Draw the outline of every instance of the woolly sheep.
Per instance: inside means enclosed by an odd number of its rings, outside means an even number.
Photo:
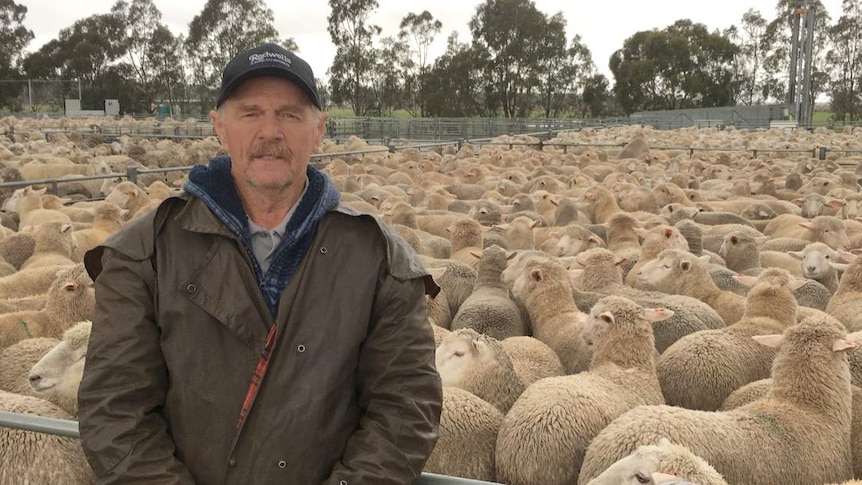
[[[73,485],[94,484],[94,477],[85,457],[79,440],[41,433],[0,427],[0,483],[19,483]],[[35,397],[19,395],[0,391],[0,411],[29,414],[58,419],[71,420],[72,416],[49,402]]]
[[[73,233],[73,228],[70,223],[52,222],[40,225],[34,233],[35,244],[33,253],[21,266],[21,270],[33,269],[42,267],[74,264],[71,257],[77,246]]]
[[[845,331],[840,323],[829,317],[821,319],[807,319],[787,329],[783,334],[752,337],[758,342],[778,349],[772,370],[775,388],[769,397],[729,412],[704,412],[669,406],[641,406],[617,418],[593,440],[587,451],[579,482],[587,483],[616,461],[628,455],[641,445],[654,443],[663,437],[686,447],[709,463],[732,484],[768,485],[777,483],[796,485],[846,480],[852,477],[852,462],[850,450],[851,408],[851,389],[849,368],[845,352],[859,345],[847,341]]]
[[[636,286],[637,280],[636,276],[638,271],[646,262],[655,258],[662,250],[675,248],[686,251],[688,250],[688,242],[677,227],[662,225],[646,231],[640,231],[639,234],[644,240],[641,246],[641,251],[637,261],[625,277],[625,283],[631,286],[646,290],[654,289],[652,288],[642,287]]]
[[[0,351],[0,390],[23,395],[35,395],[29,384],[29,374],[32,367],[47,353],[60,342],[55,338],[27,338]]]
[[[835,249],[846,247],[849,243],[844,222],[834,216],[818,216],[809,221],[801,217],[787,214],[779,216],[772,220],[764,229],[764,234],[771,237],[788,237],[802,239],[812,242],[822,242]]]
[[[82,378],[92,324],[89,320],[77,323],[64,332],[61,341],[41,358],[30,370],[28,379],[32,389],[42,397],[56,404],[62,409],[75,417],[78,411],[77,400],[79,386]]]
[[[788,253],[793,257],[801,261],[801,270],[804,277],[817,281],[824,285],[830,292],[835,293],[838,288],[839,279],[838,272],[839,266],[843,270],[847,266],[841,266],[839,259],[839,253],[833,249],[822,243],[809,243],[802,251]]]
[[[76,248],[73,254],[74,261],[82,261],[85,252],[99,245],[110,236],[121,228],[127,211],[110,202],[103,202],[94,212],[93,227],[86,229],[78,230],[73,233],[76,243]]]
[[[526,334],[526,326],[516,305],[508,296],[508,290],[501,280],[501,273],[505,269],[508,257],[505,251],[498,247],[493,246],[473,255],[480,257],[476,283],[472,293],[460,306],[452,321],[451,329],[470,328],[500,340],[508,337]]]
[[[22,298],[45,294],[56,278],[57,271],[74,267],[71,265],[60,265],[20,271],[5,277],[0,277],[0,295],[6,299]]]
[[[584,326],[584,337],[593,348],[593,356],[588,371],[574,375],[542,379],[529,387],[505,416],[498,437],[496,458],[498,482],[531,485],[562,485],[575,482],[585,450],[590,440],[617,416],[637,405],[664,403],[655,372],[651,322],[666,319],[671,313],[664,309],[644,309],[626,298],[607,296],[594,306]]]
[[[493,405],[505,414],[523,391],[525,386],[515,371],[511,360],[505,348],[499,340],[480,334],[469,328],[463,328],[454,331],[437,347],[435,361],[443,385],[457,387],[467,390]]]
[[[60,222],[71,223],[71,219],[65,214],[57,210],[44,209],[41,196],[46,192],[47,188],[39,189],[33,189],[30,187],[25,187],[22,193],[22,198],[18,202],[16,210],[20,219],[19,226],[22,231],[29,226],[35,226],[50,222]]]
[[[425,464],[423,471],[478,480],[491,481],[495,479],[495,446],[498,432],[503,416],[498,409],[471,393],[462,389],[444,386],[438,438],[434,448]]]
[[[571,225],[564,228],[559,232],[554,231],[559,235],[559,239],[555,246],[554,254],[559,257],[574,256],[591,248],[605,246],[600,237],[591,231],[579,225]]]
[[[638,280],[644,284],[651,285],[660,291],[671,294],[680,294],[693,297],[706,303],[718,312],[727,326],[742,318],[744,307],[744,300],[741,296],[731,292],[720,290],[710,276],[705,255],[699,258],[689,253],[673,249],[663,251],[656,259],[649,262],[638,271]]]
[[[502,343],[511,360],[515,372],[524,384],[528,386],[542,378],[565,375],[565,371],[558,355],[547,345],[532,336],[518,336],[504,339]]]
[[[862,331],[862,258],[858,258],[849,264],[840,279],[837,289],[830,300],[825,311],[845,325],[849,332]]]
[[[445,293],[450,309],[450,313],[452,316],[456,315],[460,307],[467,298],[472,294],[477,278],[477,273],[475,269],[470,266],[455,262],[446,265],[446,268],[441,277],[434,279]]]
[[[0,315],[0,348],[4,348],[26,338],[39,337],[48,337],[59,338],[66,329],[76,322],[92,318],[95,300],[92,282],[82,264],[56,272],[56,278],[49,288],[46,304],[44,310],[12,313]]]
[[[571,296],[571,288],[566,270],[557,261],[546,258],[525,258],[521,273],[515,277],[512,292],[515,297],[523,303],[529,314],[533,328],[533,335],[556,352],[567,374],[573,374],[586,369],[590,360],[590,353],[581,334],[581,328],[587,316],[578,309]]]
[[[685,447],[671,443],[667,438],[662,438],[657,444],[640,446],[631,454],[617,461],[597,477],[590,481],[585,485],[638,485],[649,484],[652,476],[654,484],[667,483],[663,481],[655,481],[655,474],[685,480],[700,485],[728,485],[722,476],[708,463]]]
[[[463,263],[475,266],[477,259],[474,254],[482,249],[483,230],[479,222],[473,219],[463,218],[454,222],[447,230],[450,234],[450,240],[452,244],[450,259]]]
[[[792,292],[790,275],[781,269],[767,269],[760,276],[745,300],[745,312],[742,319],[726,328],[696,332],[682,338],[666,349],[658,359],[657,370],[663,393],[669,405],[711,411],[718,409],[727,396],[736,389],[749,382],[768,377],[774,356],[774,351],[755,342],[751,336],[778,333],[797,323],[797,304]]]

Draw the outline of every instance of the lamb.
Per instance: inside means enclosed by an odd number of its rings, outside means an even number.
[[[475,269],[470,266],[455,262],[446,265],[446,269],[440,277],[434,279],[445,293],[449,306],[451,315],[456,315],[460,307],[467,298],[471,295],[477,279],[477,273]]]
[[[706,256],[699,257],[674,249],[662,251],[656,259],[649,262],[640,269],[638,273],[639,284],[651,285],[661,291],[671,294],[679,294],[693,297],[707,304],[717,311],[727,326],[733,324],[742,318],[744,309],[744,298],[737,294],[719,289],[709,275]]]
[[[833,294],[837,291],[839,282],[838,272],[838,268],[846,268],[838,261],[839,253],[821,242],[808,244],[801,252],[792,252],[788,253],[793,257],[801,261],[801,270],[804,277],[817,281],[822,284]]]
[[[15,430],[10,428],[0,428],[0,483],[21,483],[74,485],[95,483],[92,471],[88,465],[79,440],[30,431]],[[50,418],[70,420],[72,416],[49,402],[38,398],[0,391],[0,411],[12,412],[37,415]]]
[[[21,341],[0,351],[0,390],[23,395],[30,395],[36,397],[29,383],[29,377],[30,369],[47,353],[59,343],[59,339],[51,338],[29,338]]]
[[[613,194],[610,190],[600,185],[594,185],[587,190],[583,196],[585,203],[581,208],[583,212],[589,220],[589,222],[597,224],[606,223],[614,214],[623,212],[619,207]]]
[[[496,226],[502,229],[510,250],[530,250],[534,249],[534,238],[533,229],[539,225],[539,221],[534,221],[526,217],[521,216],[514,219],[508,223]]]
[[[50,222],[60,222],[71,223],[71,219],[65,214],[57,210],[44,209],[41,196],[46,192],[47,188],[35,190],[30,187],[25,187],[22,193],[22,197],[17,205],[17,212],[20,218],[19,225],[20,230],[24,230],[28,227]]]
[[[82,321],[77,323],[64,332],[61,341],[41,358],[30,370],[28,379],[32,389],[44,399],[51,401],[70,414],[76,416],[78,412],[77,396],[79,387],[83,374],[85,359],[92,326],[91,321]]]
[[[494,338],[480,334],[469,328],[464,328],[452,332],[437,348],[435,361],[443,386],[453,386],[469,391],[498,408],[504,414],[508,412],[512,405],[526,387],[515,371],[512,361],[502,343]]]
[[[106,197],[105,201],[112,203],[127,211],[125,215],[127,221],[143,208],[149,205],[151,200],[143,189],[132,182],[125,181],[117,184]]]
[[[468,218],[463,218],[454,222],[447,230],[450,234],[452,246],[450,259],[463,263],[471,265],[475,265],[477,259],[473,253],[482,250],[483,246],[482,242],[483,234],[482,228],[478,221]]]
[[[848,331],[853,332],[862,330],[862,309],[859,302],[862,297],[862,258],[857,258],[847,267],[839,281],[838,287],[829,302],[825,311],[845,325]]]
[[[571,225],[564,228],[559,234],[559,239],[555,246],[554,254],[559,257],[574,256],[593,247],[602,247],[604,244],[600,237],[591,231],[579,225]]]
[[[72,225],[68,223],[52,222],[40,225],[34,234],[35,245],[33,254],[21,265],[21,270],[52,266],[74,264],[71,257],[76,247]]]
[[[56,278],[58,270],[67,269],[73,267],[72,265],[59,265],[20,271],[0,279],[0,293],[6,300],[20,298],[30,297],[45,294]]]
[[[593,348],[593,355],[588,371],[573,375],[540,380],[529,387],[506,415],[501,426],[497,443],[497,480],[504,483],[518,483],[528,485],[562,485],[576,482],[585,450],[591,439],[616,417],[638,405],[664,403],[655,372],[654,351],[651,323],[668,318],[671,313],[664,309],[643,309],[632,301],[621,297],[609,296],[599,301],[593,308],[584,326],[584,338]]]
[[[73,233],[76,243],[76,249],[72,257],[77,261],[82,261],[85,252],[99,245],[110,236],[121,228],[127,211],[110,202],[103,202],[95,211],[93,225],[91,228],[79,230]]]
[[[846,227],[843,221],[833,216],[818,216],[809,221],[799,216],[787,214],[776,217],[764,228],[764,234],[773,237],[786,237],[802,239],[812,242],[822,242],[834,249],[840,249],[848,246],[850,242],[846,232]]]
[[[636,276],[639,269],[648,261],[654,259],[662,250],[676,248],[684,251],[688,251],[688,242],[677,227],[662,225],[647,231],[642,231],[639,233],[644,240],[641,246],[641,251],[636,264],[631,269],[625,277],[625,283],[632,287],[636,287],[637,280]],[[650,290],[654,288],[638,287],[639,289]]]
[[[641,406],[619,417],[598,434],[588,448],[578,483],[587,483],[616,461],[628,455],[642,445],[654,443],[663,437],[688,448],[713,466],[731,484],[765,485],[778,483],[796,485],[842,481],[852,477],[852,460],[850,451],[851,405],[850,373],[845,352],[859,346],[846,340],[846,332],[840,323],[829,317],[806,319],[784,331],[783,335],[765,335],[753,337],[758,343],[779,348],[772,368],[775,390],[765,398],[732,411],[716,413],[666,406]]]
[[[504,417],[498,409],[471,393],[462,389],[444,386],[438,439],[422,471],[479,480],[491,481],[495,479],[495,447],[498,431]]]
[[[630,455],[619,460],[586,485],[636,485],[651,483],[648,478],[652,477],[655,484],[668,482],[656,480],[656,473],[662,478],[666,475],[669,480],[671,476],[677,480],[681,479],[699,485],[728,485],[722,476],[708,463],[685,447],[671,443],[667,438],[662,438],[657,444],[641,446]]]
[[[519,336],[504,339],[502,343],[512,362],[516,374],[526,387],[543,378],[565,375],[565,371],[558,355],[547,345],[532,336]]]
[[[42,337],[58,338],[74,323],[92,318],[95,300],[92,281],[81,264],[56,273],[56,278],[49,289],[46,304],[44,310],[20,312],[0,315],[0,348],[5,348],[25,338]]]
[[[533,335],[556,352],[567,374],[573,374],[586,369],[590,359],[590,352],[581,334],[581,328],[587,316],[578,309],[571,296],[571,288],[565,268],[556,261],[548,258],[526,258],[523,264],[521,273],[517,275],[512,288],[513,295],[524,304],[529,314],[533,329]]]
[[[455,330],[467,327],[500,340],[508,337],[526,334],[526,326],[516,305],[508,296],[508,290],[501,280],[501,273],[505,269],[507,261],[507,253],[497,246],[490,246],[474,256],[480,256],[477,280],[472,293],[460,306],[452,321],[451,329]]]
[[[766,237],[759,238],[740,231],[734,231],[726,234],[718,253],[726,262],[726,267],[733,272],[755,276],[762,271],[759,245],[765,241]]]
[[[745,312],[742,319],[726,328],[696,332],[682,338],[666,349],[658,359],[657,370],[663,393],[669,405],[711,411],[717,410],[728,395],[736,389],[752,381],[768,377],[774,356],[772,349],[757,344],[751,336],[779,333],[797,322],[797,304],[792,292],[790,275],[785,271],[778,269],[767,269],[760,276],[745,300]]]

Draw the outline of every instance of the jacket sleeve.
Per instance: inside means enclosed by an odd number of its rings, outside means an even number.
[[[372,320],[367,338],[360,353],[358,372],[359,403],[364,411],[359,427],[348,442],[342,459],[324,483],[328,485],[361,484],[411,484],[419,475],[436,442],[442,402],[442,386],[434,361],[435,346],[432,330],[428,324],[424,300],[424,284],[421,278],[402,279],[386,274],[378,285],[377,297],[372,310]]]
[[[79,392],[79,425],[84,451],[100,485],[138,483],[174,485],[194,483],[189,471],[175,456],[175,445],[169,433],[167,424],[160,412],[166,397],[168,375],[160,344],[160,330],[155,321],[154,297],[155,279],[150,259],[136,260],[110,248],[105,248],[101,260],[101,272],[96,279],[96,308],[83,376]]]

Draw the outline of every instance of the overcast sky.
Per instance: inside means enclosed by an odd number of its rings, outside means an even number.
[[[569,39],[578,33],[591,52],[597,69],[613,81],[607,66],[610,55],[622,46],[625,39],[638,31],[665,27],[677,20],[687,18],[706,25],[710,30],[726,28],[738,22],[749,8],[758,9],[768,21],[775,17],[777,0],[551,0],[534,0],[536,7],[548,15],[562,11],[566,19]],[[326,30],[329,8],[327,0],[265,0],[274,13],[276,27],[282,37],[294,37],[300,49],[299,54],[309,62],[317,77],[324,78],[336,50]],[[481,2],[476,0],[378,0],[379,7],[370,19],[383,29],[383,36],[396,35],[401,18],[410,12],[419,13],[425,9],[442,22],[443,27],[429,54],[432,59],[445,52],[445,38],[454,30],[459,31],[461,42],[470,40],[468,22]],[[55,38],[61,29],[69,26],[77,19],[109,11],[115,0],[15,0],[29,8],[24,24],[34,32],[35,38],[28,47],[28,51],[35,51],[43,44]],[[163,15],[163,22],[176,34],[187,32],[188,24],[202,9],[206,0],[153,0]],[[834,20],[839,17],[841,0],[821,0]]]

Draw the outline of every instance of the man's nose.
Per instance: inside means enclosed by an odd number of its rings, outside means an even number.
[[[259,132],[259,137],[265,139],[282,139],[283,137],[281,122],[277,114],[271,113],[267,113],[261,117]]]

